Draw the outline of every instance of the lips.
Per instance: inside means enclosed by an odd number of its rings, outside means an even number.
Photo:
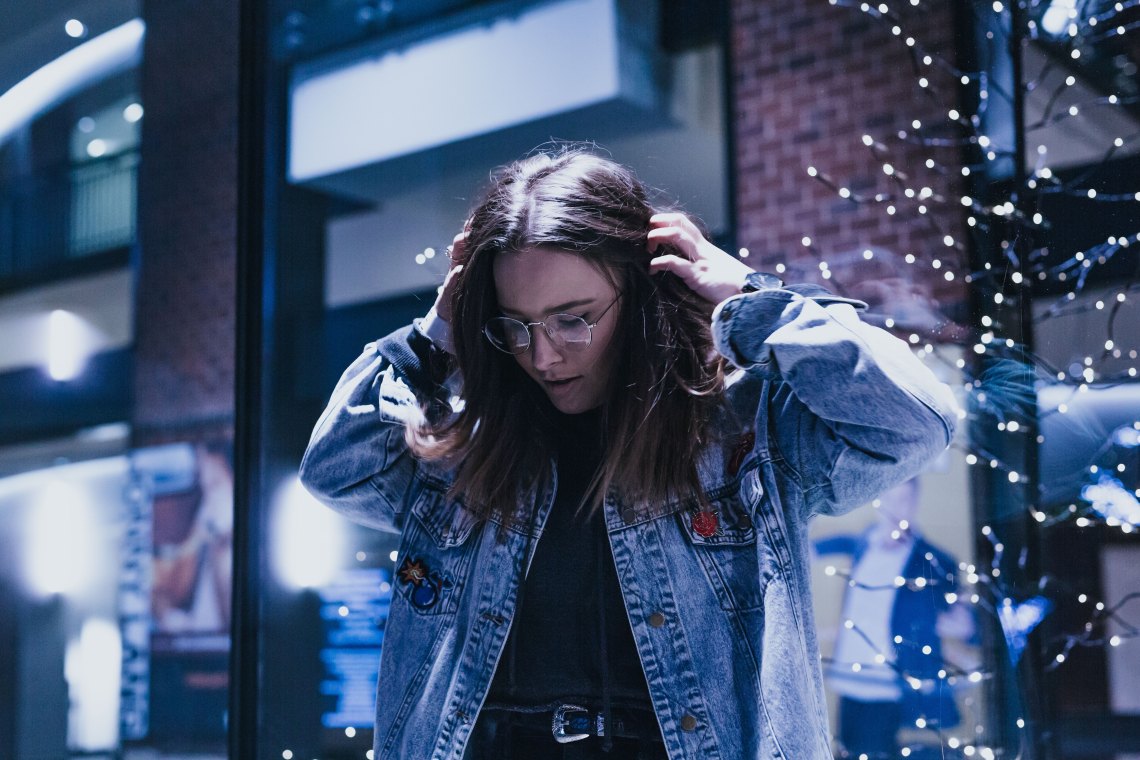
[[[547,379],[542,382],[547,386],[553,388],[559,388],[564,387],[577,380],[582,376],[575,376],[575,377],[556,379]]]

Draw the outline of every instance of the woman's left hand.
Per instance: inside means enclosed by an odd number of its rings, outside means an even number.
[[[667,271],[679,276],[693,292],[708,301],[715,304],[741,292],[746,276],[753,271],[749,266],[707,241],[691,220],[682,213],[663,213],[652,216],[650,221],[651,228],[647,237],[647,248],[651,254],[657,252],[666,245],[668,252],[651,259],[649,270],[651,274]]]

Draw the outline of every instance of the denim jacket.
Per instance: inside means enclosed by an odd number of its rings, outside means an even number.
[[[712,318],[716,348],[739,370],[730,375],[719,443],[709,444],[699,464],[699,476],[717,519],[715,532],[695,523],[692,505],[680,503],[651,511],[610,494],[603,503],[605,522],[628,618],[668,755],[673,760],[760,758],[830,759],[831,750],[809,583],[808,517],[850,509],[915,474],[950,443],[957,417],[955,399],[904,343],[858,319],[859,302],[784,288],[734,296],[719,304]],[[320,500],[358,523],[402,534],[396,567],[419,569],[418,584],[396,578],[381,660],[374,742],[375,759],[462,759],[506,641],[519,591],[519,562],[529,565],[557,490],[556,478],[519,496],[520,514],[537,507],[535,521],[510,527],[504,540],[446,492],[454,474],[436,463],[416,460],[405,445],[403,422],[420,416],[421,402],[447,394],[431,371],[431,343],[416,327],[408,327],[368,346],[343,375],[312,436],[300,470],[303,484]]]

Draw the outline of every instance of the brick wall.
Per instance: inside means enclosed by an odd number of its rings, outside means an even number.
[[[944,246],[945,233],[961,241],[965,230],[958,148],[917,148],[901,142],[895,135],[918,118],[926,126],[951,130],[946,111],[955,106],[958,83],[932,66],[916,71],[904,39],[909,35],[933,54],[954,58],[952,4],[923,2],[917,10],[902,3],[901,36],[855,7],[836,7],[823,0],[789,4],[758,0],[732,0],[732,69],[736,96],[735,109],[738,229],[739,244],[751,250],[750,261],[757,269],[772,270],[778,261],[789,264],[795,276],[819,277],[819,259],[830,260],[835,275],[829,286],[867,293],[857,282],[904,274],[930,291],[949,313],[964,302],[964,255]],[[855,193],[902,192],[881,169],[884,160],[907,173],[910,187],[928,186],[946,202],[928,199],[926,216],[917,213],[917,200],[900,199],[894,217],[887,214],[886,205],[860,206],[842,198],[805,172],[812,165]],[[867,133],[887,146],[889,158],[878,160],[861,140]],[[934,257],[954,266],[955,280],[945,280],[946,267],[932,268]],[[891,251],[868,263],[861,252],[869,247]],[[924,73],[941,97],[923,91],[916,82]],[[949,177],[924,167],[929,157],[946,166]],[[814,253],[801,245],[804,235],[811,236]],[[915,266],[903,263],[908,252],[917,257]]]
[[[139,257],[136,310],[134,430],[139,446],[160,441],[229,437],[234,409],[235,291],[237,242],[238,3],[222,0],[151,0],[142,4],[147,27],[141,82],[144,109],[139,180]]]

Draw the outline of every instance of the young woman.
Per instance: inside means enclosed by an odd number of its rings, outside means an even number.
[[[710,243],[684,214],[657,212],[642,184],[624,166],[578,149],[534,156],[501,170],[451,249],[452,265],[439,298],[427,317],[367,347],[343,376],[311,439],[301,470],[302,481],[320,499],[357,522],[402,534],[380,672],[373,756],[381,758],[778,758],[822,760],[831,756],[809,586],[807,518],[843,511],[910,477],[950,443],[957,414],[953,398],[901,341],[858,320],[859,303],[757,273]]]

